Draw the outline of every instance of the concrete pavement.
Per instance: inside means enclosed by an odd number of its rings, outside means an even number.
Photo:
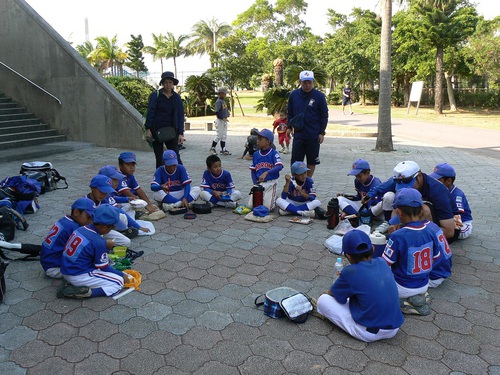
[[[473,211],[474,231],[470,238],[453,244],[453,276],[436,290],[431,290],[433,313],[426,317],[407,316],[401,330],[394,339],[368,344],[357,341],[327,322],[311,317],[302,325],[268,318],[253,305],[255,297],[276,286],[289,286],[316,297],[331,284],[335,257],[322,244],[331,234],[322,220],[307,226],[291,224],[285,216],[265,224],[252,223],[226,209],[214,209],[211,214],[188,220],[169,215],[155,224],[157,234],[132,240],[132,249],[145,251],[145,255],[136,260],[134,268],[143,274],[141,289],[116,301],[110,298],[98,298],[80,301],[56,299],[55,294],[60,282],[46,278],[37,262],[12,261],[7,270],[7,295],[0,307],[0,374],[276,374],[500,374],[500,263],[498,221],[500,183],[497,177],[500,161],[475,149],[416,144],[397,135],[394,140],[397,151],[390,153],[373,153],[374,139],[327,137],[321,151],[322,164],[317,168],[314,178],[323,207],[336,192],[353,192],[353,178],[346,176],[354,159],[362,157],[371,162],[373,174],[384,180],[389,177],[395,164],[403,160],[416,160],[424,172],[430,172],[436,163],[447,162],[457,168],[457,183],[466,193]],[[27,217],[31,227],[25,232],[17,231],[15,242],[40,243],[53,223],[66,213],[74,200],[87,192],[90,179],[102,165],[115,163],[121,149],[91,148],[53,156],[48,159],[68,180],[71,188],[48,193],[40,197],[41,210]],[[199,185],[213,132],[187,132],[186,150],[182,151],[182,158],[195,183]],[[238,159],[247,135],[230,134],[227,144],[233,155],[222,158],[224,167],[231,172],[237,186],[245,196],[251,186],[248,162]],[[153,152],[138,152],[137,177],[147,192],[154,169]],[[9,176],[19,173],[20,162],[5,162],[0,167],[0,175]],[[287,167],[290,155],[282,155]]]

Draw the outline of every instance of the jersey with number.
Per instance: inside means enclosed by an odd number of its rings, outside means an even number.
[[[358,201],[364,198],[368,193],[371,189],[381,184],[381,180],[378,178],[371,175],[370,176],[370,177],[365,184],[362,183],[357,179],[354,180],[354,184],[357,195],[355,201]]]
[[[232,179],[230,172],[223,170],[219,176],[214,176],[209,170],[205,170],[200,187],[204,189],[209,189],[223,192],[229,189],[234,189],[235,185]]]
[[[272,148],[265,150],[259,150],[253,154],[253,162],[250,167],[252,172],[252,176],[257,179],[252,182],[256,183],[259,177],[265,172],[269,172],[265,180],[267,181],[272,180],[279,178],[279,173],[283,166],[279,152]]]
[[[331,290],[334,297],[339,303],[345,304],[349,298],[349,306],[352,317],[355,322],[369,328],[390,329],[394,329],[399,327],[404,323],[404,318],[401,312],[399,302],[398,291],[391,270],[383,259],[379,258],[373,258],[370,260],[361,262],[347,266],[341,272],[339,277],[332,286]]]
[[[306,179],[302,185],[301,185],[294,179],[292,179],[289,185],[288,193],[282,193],[282,199],[289,199],[298,202],[305,202],[313,200],[316,198],[316,192],[314,182],[310,177],[306,177]],[[303,197],[297,189],[297,185],[301,186],[302,191],[309,195],[309,199]]]
[[[428,284],[429,276],[432,269],[432,265],[440,256],[440,244],[435,232],[424,223],[419,221],[408,223],[402,228],[392,233],[389,238],[387,245],[382,256],[391,267],[396,281],[399,285],[408,288],[418,288],[423,287]]]
[[[442,229],[436,224],[432,222],[426,221],[425,223],[429,228],[433,230],[437,237],[439,241],[440,247],[440,256],[438,260],[433,263],[432,270],[429,276],[430,280],[434,280],[442,278],[447,278],[451,275],[452,261],[452,252],[447,240],[444,235]]]
[[[184,189],[184,186],[190,184],[192,181],[188,174],[187,170],[184,166],[179,164],[173,173],[168,173],[165,166],[161,166],[155,171],[153,179],[151,183],[151,188],[153,191],[157,191],[161,190],[161,185],[167,183],[171,191],[180,191]]]
[[[84,274],[94,270],[106,268],[109,264],[106,244],[106,240],[100,236],[94,225],[90,224],[79,228],[72,233],[66,244],[63,255],[61,265],[61,273],[64,275],[72,275],[72,276]]]
[[[51,268],[57,268],[61,266],[61,260],[66,243],[73,231],[80,227],[80,225],[70,217],[72,216],[67,215],[54,224],[43,242],[40,257],[40,262],[44,270]]]
[[[452,185],[450,189],[450,193],[457,206],[458,212],[460,214],[462,222],[471,221],[473,220],[468,202],[465,195],[461,189],[454,185]]]

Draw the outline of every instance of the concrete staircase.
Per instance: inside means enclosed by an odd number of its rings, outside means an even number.
[[[21,107],[4,94],[0,92],[0,150],[21,147],[33,146],[46,143],[57,142],[66,140],[66,136],[58,134],[57,130],[50,129],[48,124],[44,123],[32,113],[27,112],[26,108]]]
[[[39,159],[45,156],[95,146],[93,143],[65,141],[67,136],[59,134],[57,130],[52,129],[39,118],[14,102],[4,94],[0,92],[0,162],[19,160]]]

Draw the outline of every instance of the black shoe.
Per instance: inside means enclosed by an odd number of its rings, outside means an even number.
[[[127,249],[126,256],[126,258],[130,260],[130,261],[134,261],[136,258],[141,257],[144,253],[144,251],[134,251],[130,249]]]
[[[138,236],[139,231],[138,229],[133,227],[130,227],[125,230],[126,231],[120,232],[127,237],[127,238],[132,239]]]
[[[325,220],[327,219],[326,214],[326,210],[325,210],[320,207],[316,207],[314,210],[315,214],[315,218],[321,220]]]

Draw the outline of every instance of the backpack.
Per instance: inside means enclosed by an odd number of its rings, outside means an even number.
[[[2,206],[0,209],[0,241],[10,241],[14,238],[16,229],[25,231],[29,226],[26,220],[23,216],[13,209],[7,206]]]
[[[29,162],[23,163],[20,170],[20,174],[26,176],[30,179],[37,181],[40,185],[40,194],[43,194],[48,191],[52,191],[58,189],[68,189],[68,184],[65,177],[61,176],[59,172],[54,168],[50,162],[44,162],[36,161],[34,162]],[[60,181],[64,181],[65,187],[57,187],[57,183]]]
[[[31,201],[39,195],[41,191],[41,186],[39,182],[30,178],[26,176],[15,176],[6,178],[0,182],[0,190],[1,188],[0,197],[1,199],[8,198],[14,201]]]
[[[2,262],[4,261],[0,259],[0,302],[2,302],[6,291],[5,274],[6,269],[9,263],[7,262]]]

